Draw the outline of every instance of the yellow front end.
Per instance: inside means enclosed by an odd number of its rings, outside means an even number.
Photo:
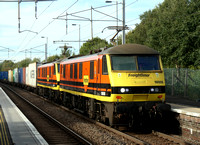
[[[55,64],[56,70],[56,86],[54,86],[53,90],[60,90],[60,64],[58,63]]]
[[[162,66],[160,57],[158,57],[160,68],[160,70],[154,70],[144,71],[136,70],[132,71],[128,70],[113,70],[112,67],[111,57],[107,54],[107,61],[108,69],[111,85],[112,91],[110,99],[110,101],[115,102],[147,102],[152,101],[157,102],[161,102],[165,101],[165,83],[163,67]]]

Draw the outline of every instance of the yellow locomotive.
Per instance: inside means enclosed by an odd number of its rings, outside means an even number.
[[[151,119],[156,112],[171,108],[163,102],[165,102],[165,84],[164,73],[159,53],[153,49],[143,45],[135,44],[126,44],[105,49],[100,52],[91,55],[67,59],[60,63],[60,92],[63,103],[67,106],[88,114],[90,118],[95,118],[98,120],[111,125],[111,126],[118,125],[129,125],[129,127],[133,127],[138,117],[142,117]]]

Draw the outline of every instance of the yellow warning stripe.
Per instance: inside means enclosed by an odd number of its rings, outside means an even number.
[[[6,128],[3,116],[2,112],[0,110],[0,125],[1,131],[0,132],[1,144],[4,145],[9,145],[9,141]]]
[[[2,135],[0,130],[0,136],[1,142],[0,143],[3,144]]]

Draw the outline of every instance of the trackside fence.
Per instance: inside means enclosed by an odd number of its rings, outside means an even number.
[[[164,70],[165,74],[166,88],[166,93],[167,95],[179,97],[188,99],[198,101],[200,100],[200,70],[193,70],[185,68],[178,68],[180,69],[172,68],[165,68]]]

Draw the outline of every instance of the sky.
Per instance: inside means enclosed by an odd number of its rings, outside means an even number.
[[[117,8],[116,1],[109,3],[105,3],[105,0],[59,0],[55,1],[39,1],[37,4],[37,10],[35,10],[35,2],[20,2],[20,11],[18,11],[18,2],[0,2],[0,62],[7,60],[11,60],[14,62],[18,62],[26,58],[40,58],[41,61],[45,60],[45,43],[47,43],[47,57],[54,55],[61,55],[61,47],[65,45],[69,46],[71,51],[78,55],[79,51],[79,33],[80,35],[80,46],[86,41],[92,38],[98,37],[106,40],[109,42],[112,37],[116,34],[116,30],[107,29],[108,26],[116,26]],[[135,25],[140,23],[139,17],[146,11],[153,9],[165,0],[125,0],[125,24],[131,30],[135,29]],[[122,26],[122,0],[118,0],[118,26]],[[91,31],[91,14],[92,12],[93,26],[92,33]],[[91,12],[91,6],[93,9]],[[120,31],[119,35],[121,35]]]

